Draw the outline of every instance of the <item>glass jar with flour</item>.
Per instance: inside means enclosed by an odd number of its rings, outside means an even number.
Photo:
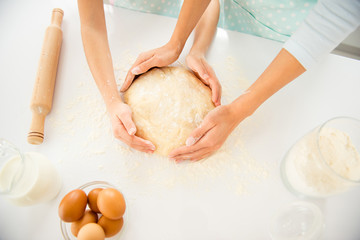
[[[0,139],[0,195],[4,196],[12,202],[13,204],[21,206],[33,205],[39,203],[48,201],[54,198],[59,193],[61,186],[61,179],[53,164],[43,155],[36,152],[30,152],[22,153],[13,145],[4,139]]]
[[[284,184],[293,192],[299,195],[304,195],[310,197],[327,197],[347,190],[352,187],[360,184],[360,121],[353,118],[343,117],[339,117],[330,120],[308,133],[292,146],[283,160],[281,166],[281,173]]]

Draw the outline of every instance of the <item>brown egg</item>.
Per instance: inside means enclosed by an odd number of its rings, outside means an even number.
[[[112,220],[116,220],[120,219],[123,215],[125,211],[126,207],[125,201],[123,195],[117,190],[113,188],[106,188],[108,189],[104,189],[98,194],[97,205],[101,213],[106,217]]]
[[[85,225],[80,229],[80,230],[77,237],[78,240],[103,240],[105,239],[105,235],[104,231],[101,226],[95,223],[89,223]]]
[[[102,188],[96,188],[92,190],[91,190],[88,195],[88,203],[89,207],[93,212],[100,213],[100,211],[97,206],[97,200],[99,192],[103,190]]]
[[[87,198],[86,194],[83,190],[77,189],[70,192],[66,195],[64,197],[60,203],[58,210],[58,213],[61,219],[65,222],[73,222],[79,220],[84,214],[85,209],[87,204]]]
[[[89,223],[96,223],[98,219],[98,214],[90,210],[86,210],[85,213],[82,218],[77,221],[73,222],[71,225],[71,230],[72,234],[76,237],[77,236],[80,229],[85,225]]]
[[[123,225],[123,218],[122,218],[118,220],[113,220],[109,219],[104,216],[101,216],[98,222],[98,223],[103,229],[105,233],[105,237],[111,237],[115,235],[122,229]]]

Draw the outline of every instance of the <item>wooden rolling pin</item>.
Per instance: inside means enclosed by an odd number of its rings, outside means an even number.
[[[64,11],[56,7],[52,12],[51,23],[46,30],[41,52],[33,93],[30,106],[33,114],[29,133],[27,139],[30,144],[42,144],[44,137],[44,128],[45,118],[51,109],[57,69],[62,40],[62,34],[61,25]]]

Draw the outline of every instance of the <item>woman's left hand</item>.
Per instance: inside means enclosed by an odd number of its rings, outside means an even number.
[[[189,138],[186,141],[186,146],[180,147],[176,149],[169,154],[169,158],[178,162],[185,160],[197,161],[210,155],[220,148],[225,141],[229,135],[238,124],[240,122],[236,115],[232,110],[230,105],[223,105],[217,107],[208,113],[208,114],[204,119],[201,125],[193,131]]]
[[[205,85],[209,86],[212,92],[212,100],[215,106],[217,106],[221,105],[221,95],[222,89],[218,79],[215,74],[214,70],[212,68],[207,62],[204,56],[201,54],[190,53],[186,58],[186,61],[187,65],[197,76]]]

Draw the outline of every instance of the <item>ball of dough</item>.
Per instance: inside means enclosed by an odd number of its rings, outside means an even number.
[[[184,145],[186,140],[194,129],[199,126],[203,119],[210,110],[215,109],[211,99],[211,90],[206,86],[193,74],[184,68],[178,67],[164,67],[162,68],[155,68],[138,77],[132,84],[124,95],[124,100],[131,108],[133,112],[133,120],[137,127],[136,135],[152,142],[156,148],[155,153],[166,156],[173,150],[178,147]]]

